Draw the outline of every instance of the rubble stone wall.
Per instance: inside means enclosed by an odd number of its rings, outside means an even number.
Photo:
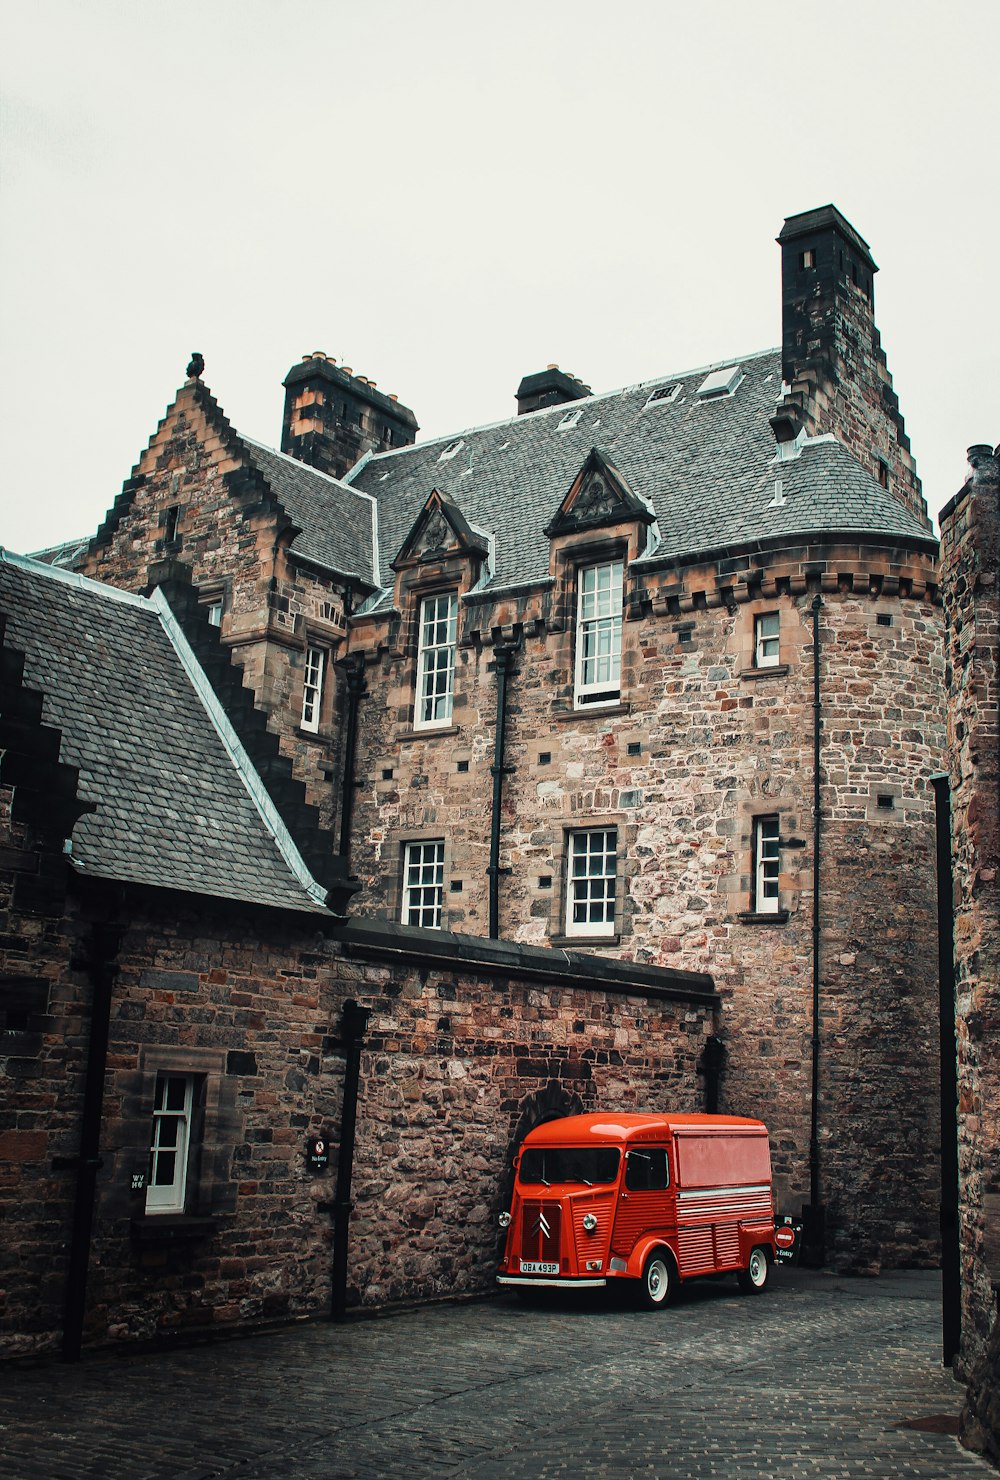
[[[580,949],[713,974],[722,995],[728,1062],[721,1109],[765,1117],[773,1129],[782,1210],[796,1212],[808,1196],[812,999],[813,772],[813,597],[820,593],[822,739],[821,1006],[821,1164],[836,1259],[855,1268],[936,1258],[938,1150],[933,796],[928,781],[943,757],[941,621],[932,562],[911,552],[843,546],[782,551],[648,577],[627,591],[621,704],[603,710],[573,710],[572,638],[554,586],[465,601],[459,639],[453,724],[440,733],[412,730],[415,655],[404,639],[408,614],[400,609],[394,632],[357,628],[371,664],[360,724],[354,870],[363,881],[357,912],[400,918],[402,854],[408,840],[445,839],[445,928],[485,934],[496,709],[493,643],[516,635],[521,643],[509,685],[501,838],[500,933],[504,938]],[[565,933],[567,833],[590,824],[618,829],[620,890],[615,934],[592,944]],[[752,819],[776,813],[781,833],[780,919],[752,911]],[[780,613],[780,664],[754,667],[754,617],[771,610]]]
[[[1000,1326],[997,1316],[1000,1268],[1000,1059],[1000,791],[1000,483],[997,457],[987,445],[970,450],[973,473],[967,485],[942,514],[942,588],[946,618],[949,754],[955,887],[955,944],[958,1057],[961,1274],[963,1299],[960,1369],[971,1384],[962,1437],[1000,1463]]]

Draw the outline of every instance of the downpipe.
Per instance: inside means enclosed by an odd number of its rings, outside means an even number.
[[[68,1265],[64,1321],[61,1353],[63,1361],[76,1362],[81,1355],[98,1174],[103,1165],[100,1149],[104,1087],[113,986],[118,973],[117,956],[123,931],[118,925],[94,924],[90,932],[85,956],[73,963],[89,975],[93,991],[79,1151],[76,1161],[77,1177]]]
[[[345,1054],[345,1072],[336,1183],[332,1213],[334,1243],[332,1272],[331,1319],[341,1323],[346,1317],[348,1270],[348,1250],[350,1219],[353,1206],[351,1196],[356,1131],[361,1052],[371,1010],[361,1006],[354,998],[344,1002],[342,1018],[342,1043]]]
[[[960,1260],[957,1054],[956,1034],[953,883],[949,776],[939,772],[930,777],[935,799],[939,1000],[941,1166],[940,1226],[942,1246],[942,1364],[951,1367],[961,1345],[961,1283]]]
[[[494,757],[490,772],[493,777],[490,852],[487,872],[489,880],[489,939],[499,939],[499,887],[501,874],[511,872],[499,866],[503,777],[514,769],[505,764],[508,680],[513,670],[513,661],[519,647],[517,642],[498,643],[494,649],[494,659],[497,678],[497,698]]]
[[[812,909],[812,1010],[809,1172],[810,1176],[810,1203],[803,1208],[803,1240],[802,1263],[810,1267],[822,1267],[825,1261],[825,1209],[822,1205],[819,1142],[819,1112],[821,1049],[821,874],[822,851],[821,760],[822,704],[821,685],[821,639],[820,614],[824,603],[818,593],[811,604],[813,637],[813,870]]]

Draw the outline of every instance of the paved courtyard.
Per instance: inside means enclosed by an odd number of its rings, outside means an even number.
[[[0,1369],[0,1475],[21,1480],[99,1477],[103,1480],[320,1477],[366,1480],[450,1476],[471,1480],[526,1480],[580,1476],[634,1480],[680,1480],[684,1477],[926,1477],[997,1476],[990,1465],[961,1449],[947,1429],[960,1411],[962,1391],[940,1365],[940,1285],[934,1274],[912,1273],[862,1281],[800,1271],[777,1271],[770,1292],[758,1299],[740,1296],[734,1280],[689,1287],[667,1311],[644,1314],[608,1298],[537,1308],[522,1307],[511,1297],[458,1306],[442,1306],[338,1326],[321,1323],[169,1353],[91,1358],[72,1368],[54,1363]]]

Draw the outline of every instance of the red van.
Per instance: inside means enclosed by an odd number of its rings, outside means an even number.
[[[524,1290],[551,1287],[567,1289],[602,1286],[616,1280],[631,1280],[642,1304],[654,1309],[667,1303],[680,1280],[733,1271],[746,1293],[764,1291],[775,1252],[774,1205],[767,1129],[760,1121],[723,1115],[608,1113],[573,1116],[546,1122],[528,1134],[515,1161],[516,1179],[511,1210],[499,1218],[508,1235],[497,1282]]]

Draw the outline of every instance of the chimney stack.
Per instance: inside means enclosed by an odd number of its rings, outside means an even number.
[[[338,366],[334,358],[316,350],[290,369],[283,383],[286,393],[281,442],[281,450],[339,479],[368,451],[378,452],[414,443],[418,427],[414,414],[395,397],[379,392],[374,381],[353,372],[350,366]]]
[[[560,370],[558,364],[549,364],[544,371],[523,377],[516,392],[518,416],[547,407],[571,402],[591,395],[591,388],[575,377]]]
[[[812,436],[833,432],[874,476],[931,528],[911,451],[874,318],[874,275],[878,270],[867,243],[834,205],[829,205],[787,218],[779,236],[782,276],[782,375],[787,388],[771,423],[779,440],[793,435],[800,425]]]

